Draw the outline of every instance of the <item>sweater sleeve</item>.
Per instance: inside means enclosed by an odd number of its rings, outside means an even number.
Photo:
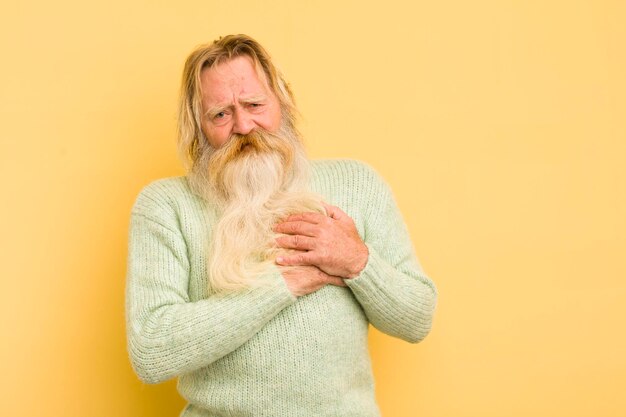
[[[157,383],[203,367],[230,353],[253,336],[273,317],[296,300],[288,289],[277,268],[271,269],[267,274],[269,285],[223,296],[213,296],[197,301],[190,301],[188,290],[190,268],[185,240],[177,227],[163,220],[133,211],[130,222],[126,298],[127,341],[130,358],[135,371],[142,381],[149,383]]]
[[[437,299],[437,291],[433,282],[423,271],[414,251],[407,228],[403,220],[392,193],[386,182],[372,170],[371,182],[373,193],[370,200],[375,203],[371,205],[366,221],[365,243],[369,251],[369,256],[365,267],[357,277],[345,281],[363,308],[371,324],[384,333],[414,343],[421,341],[430,331]]]

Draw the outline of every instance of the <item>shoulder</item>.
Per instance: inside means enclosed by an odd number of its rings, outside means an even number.
[[[191,202],[196,199],[189,186],[186,177],[182,176],[158,179],[151,182],[143,187],[138,194],[132,207],[131,214],[143,216],[156,220],[175,220],[176,214],[179,210],[180,206]]]
[[[355,159],[339,158],[331,158],[327,159],[317,159],[311,161],[314,171],[319,172],[330,171],[346,173],[367,172],[375,172],[375,170],[367,163],[363,161]]]
[[[370,165],[360,160],[346,159],[327,159],[312,161],[313,170],[313,190],[322,195],[328,203],[338,206],[354,219],[357,224],[362,226],[378,217],[380,212],[384,211],[393,198],[390,188],[381,175]]]
[[[314,178],[319,181],[332,185],[335,187],[348,188],[360,193],[378,193],[389,187],[381,175],[370,165],[364,161],[353,159],[320,159],[312,161],[312,169]]]

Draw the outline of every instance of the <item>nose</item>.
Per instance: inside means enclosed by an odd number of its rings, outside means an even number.
[[[233,132],[238,134],[245,135],[251,132],[255,128],[256,124],[250,114],[249,114],[242,110],[238,109],[234,114],[233,127]]]

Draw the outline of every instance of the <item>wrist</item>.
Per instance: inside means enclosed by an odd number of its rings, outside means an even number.
[[[355,267],[350,271],[346,278],[351,279],[356,278],[365,268],[367,264],[369,257],[369,251],[366,245],[363,243],[362,249],[354,264]]]

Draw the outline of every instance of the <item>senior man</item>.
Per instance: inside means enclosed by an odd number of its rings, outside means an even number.
[[[179,147],[189,169],[186,176],[156,180],[142,189],[131,211],[127,284],[127,343],[133,368],[143,381],[153,384],[179,376],[178,390],[188,402],[180,416],[359,416],[379,416],[367,343],[367,331],[370,323],[382,332],[414,343],[423,339],[430,330],[436,301],[436,289],[416,259],[407,230],[387,183],[368,165],[354,160],[307,160],[295,123],[297,114],[290,88],[261,45],[246,35],[230,35],[195,50],[188,58],[184,67],[179,110]]]

